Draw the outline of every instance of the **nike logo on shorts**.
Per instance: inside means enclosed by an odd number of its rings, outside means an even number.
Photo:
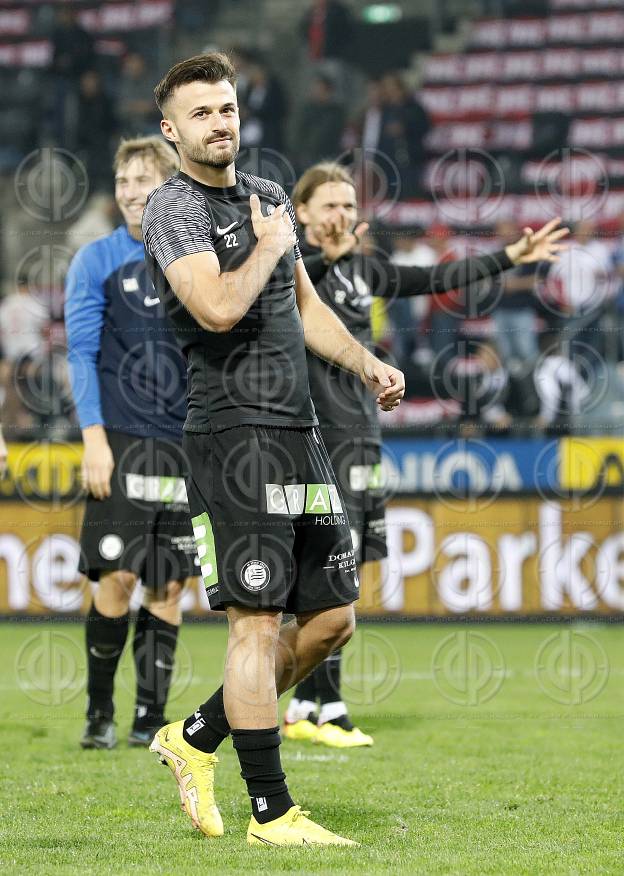
[[[155,297],[153,298],[147,295],[146,295],[143,302],[146,307],[150,307],[154,306],[159,303],[160,303],[160,299],[159,297]]]

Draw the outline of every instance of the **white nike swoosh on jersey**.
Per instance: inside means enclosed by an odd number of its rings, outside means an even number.
[[[159,297],[157,297],[153,298],[147,295],[146,295],[143,302],[146,307],[150,307],[154,306],[159,303],[160,303],[160,301]]]
[[[218,235],[223,235],[235,227],[239,223],[236,221],[223,228],[221,228],[218,224],[216,227],[216,231]]]

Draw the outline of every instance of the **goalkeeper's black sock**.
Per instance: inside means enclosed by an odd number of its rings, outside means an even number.
[[[135,726],[143,724],[153,726],[164,721],[164,712],[172,677],[179,627],[171,624],[154,615],[146,607],[141,607],[137,616],[133,644],[133,648],[136,676]]]
[[[342,699],[340,690],[341,684],[341,649],[330,655],[314,669],[314,677],[316,689],[321,706],[325,704],[338,702]]]
[[[213,753],[230,732],[230,727],[225,714],[223,699],[223,687],[221,686],[215,693],[190,716],[184,721],[183,737],[191,746],[206,753]]]
[[[300,681],[295,688],[293,696],[300,701],[310,701],[314,702],[316,699],[316,686],[314,672],[309,675]]]
[[[344,730],[349,732],[355,728],[349,717],[347,713],[341,715],[330,720],[324,723],[330,723],[336,725],[340,727]]]
[[[279,727],[269,729],[247,730],[232,730],[233,745],[238,755],[241,768],[241,776],[246,782],[249,795],[251,799],[253,815],[258,822],[262,824],[275,820],[285,814],[294,804],[287,787],[284,773],[281,766]]]
[[[127,613],[121,617],[111,618],[101,614],[92,603],[86,619],[86,643],[88,667],[87,690],[88,698],[87,717],[94,717],[97,713],[112,718],[114,712],[113,697],[115,673],[126,641],[130,617]]]

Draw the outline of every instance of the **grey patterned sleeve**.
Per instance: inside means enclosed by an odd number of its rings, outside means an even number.
[[[282,189],[283,201],[286,205],[287,211],[290,217],[296,234],[297,230],[297,223],[295,211],[291,201]],[[298,236],[294,248],[295,261],[301,258],[301,254],[299,246]]]
[[[181,182],[174,181],[164,184],[149,197],[143,216],[142,229],[146,249],[156,260],[163,271],[176,260],[184,256],[205,251],[215,251],[211,234],[211,220],[201,195]]]

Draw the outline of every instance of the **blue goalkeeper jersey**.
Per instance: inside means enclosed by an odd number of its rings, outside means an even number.
[[[120,226],[109,235],[84,246],[74,256],[66,278],[65,291],[65,320],[67,335],[69,369],[73,395],[81,428],[100,423],[110,430],[146,437],[169,437],[180,441],[186,414],[186,360],[177,342],[163,303],[156,293],[146,270],[143,243],[132,238],[125,226]]]

